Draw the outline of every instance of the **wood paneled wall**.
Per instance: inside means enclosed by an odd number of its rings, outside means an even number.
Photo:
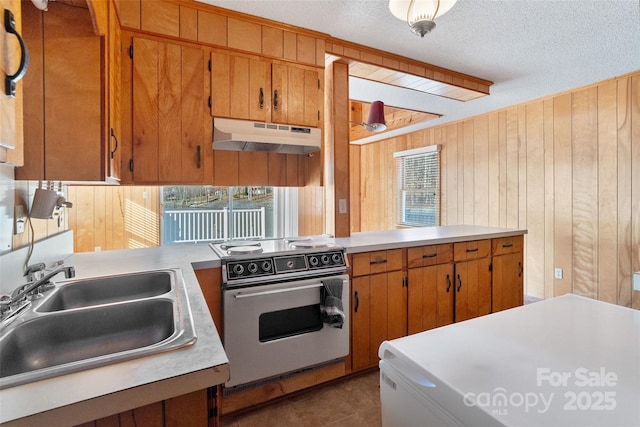
[[[68,200],[73,203],[73,208],[68,209],[67,213],[70,229],[74,230],[74,252],[83,252],[101,250],[128,249],[159,246],[161,241],[160,236],[160,187],[147,186],[68,186]]]
[[[160,198],[160,187],[154,186],[68,186],[68,200],[73,203],[73,208],[67,210],[68,228],[74,230],[74,252],[95,251],[98,247],[102,250],[128,249],[159,246],[161,242],[160,229],[161,213]],[[301,187],[299,191],[299,216],[298,221],[299,235],[315,235],[324,233],[325,216],[324,209],[324,187]],[[41,221],[45,223],[50,223],[55,220]]]
[[[362,146],[359,160],[360,212],[351,218],[360,221],[351,228],[364,231],[394,228],[392,195],[393,175],[392,152],[442,143],[442,224],[472,224],[527,229],[525,256],[525,290],[528,295],[547,298],[570,292],[626,306],[640,307],[640,292],[632,291],[631,272],[640,270],[640,129],[640,72],[584,88],[453,123]],[[554,268],[563,268],[563,279],[554,279]]]

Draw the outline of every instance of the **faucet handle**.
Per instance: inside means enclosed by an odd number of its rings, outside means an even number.
[[[25,271],[24,276],[28,277],[28,281],[30,282],[36,279],[35,274],[36,273],[45,270],[46,266],[44,263],[38,263],[36,264],[28,265]]]

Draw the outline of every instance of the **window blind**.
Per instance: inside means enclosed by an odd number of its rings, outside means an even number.
[[[440,224],[440,144],[417,149],[394,153],[397,180],[396,191],[396,224],[402,226],[432,226]]]

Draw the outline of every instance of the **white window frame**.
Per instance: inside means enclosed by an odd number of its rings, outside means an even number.
[[[424,147],[392,153],[395,160],[396,176],[395,194],[396,212],[395,224],[400,227],[412,227],[433,226],[440,225],[441,193],[441,184],[440,180],[441,168],[441,158],[440,160],[441,144]],[[426,218],[422,221],[415,218],[408,218],[407,205],[408,196],[413,192],[426,191],[434,193],[429,196],[433,199],[433,222]],[[414,160],[420,158],[432,165],[436,164],[435,173],[431,174],[424,187],[420,188],[407,189],[408,174],[407,165],[407,160]]]

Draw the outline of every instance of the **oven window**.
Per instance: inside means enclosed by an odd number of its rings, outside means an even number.
[[[264,313],[259,316],[259,342],[266,342],[286,337],[298,335],[320,330],[323,326],[320,314],[320,304],[307,305],[309,306],[298,307],[272,312]]]

